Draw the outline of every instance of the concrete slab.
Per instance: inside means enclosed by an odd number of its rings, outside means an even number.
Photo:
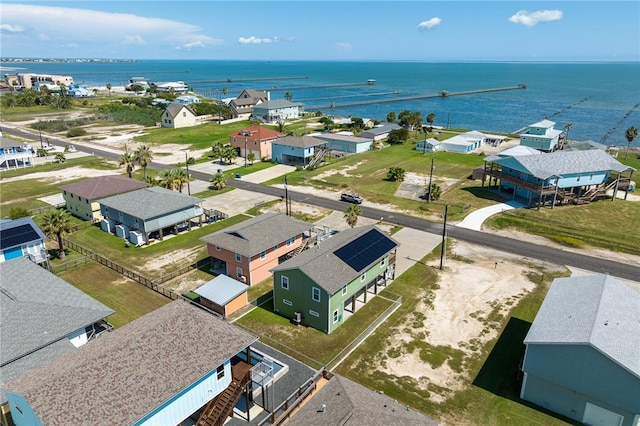
[[[281,198],[239,189],[234,189],[234,190],[215,196],[206,198],[203,203],[203,208],[218,210],[230,216],[232,216],[243,213],[252,208],[263,203],[275,200]]]
[[[243,175],[241,179],[253,183],[262,183],[278,177],[283,176],[296,170],[295,166],[281,165],[276,165],[247,175]],[[240,173],[242,172],[238,171]]]
[[[426,232],[408,228],[403,228],[392,236],[400,245],[397,250],[396,263],[396,278],[411,267],[417,262],[420,262],[422,258],[434,250],[441,242],[441,236]]]
[[[464,220],[454,226],[480,231],[483,223],[487,218],[495,214],[505,211],[517,208],[522,208],[526,207],[525,205],[516,201],[510,201],[506,203],[501,203],[476,210],[465,217]]]
[[[38,198],[38,200],[42,201],[48,204],[55,206],[59,205],[63,205],[66,203],[61,192],[50,196]]]

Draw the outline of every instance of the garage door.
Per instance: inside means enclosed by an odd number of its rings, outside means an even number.
[[[623,421],[623,416],[590,403],[586,403],[583,419],[583,423],[593,426],[621,426]]]

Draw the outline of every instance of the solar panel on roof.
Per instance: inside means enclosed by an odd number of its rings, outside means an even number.
[[[38,240],[41,238],[31,225],[27,224],[22,225],[4,230],[0,234],[0,249],[3,249],[16,246],[25,243]]]
[[[396,243],[375,229],[373,229],[344,246],[334,252],[335,255],[352,268],[357,271],[361,271],[379,259],[396,246]]]

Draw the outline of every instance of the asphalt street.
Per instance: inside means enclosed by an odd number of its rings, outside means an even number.
[[[500,251],[519,255],[528,258],[540,260],[555,264],[570,266],[598,273],[608,274],[617,277],[636,281],[640,281],[640,267],[584,254],[572,252],[473,230],[451,226],[446,228],[446,235],[451,238],[477,244]],[[424,219],[373,208],[361,206],[362,216],[378,220],[382,217],[385,222],[398,224],[398,225],[440,235],[443,233],[443,224],[432,222]],[[289,191],[288,196],[294,201],[339,211],[343,211],[345,207],[345,202]],[[279,197],[284,195],[283,189],[247,182],[240,179],[230,179],[227,183],[231,186],[250,191]],[[119,154],[103,150],[83,147],[76,144],[77,150],[88,152],[112,160],[118,160]],[[3,128],[4,133],[15,135],[27,139],[38,141],[38,136],[18,130]],[[211,175],[196,171],[190,171],[192,177],[206,181],[210,179]],[[149,168],[160,170],[173,169],[171,165],[152,163]],[[48,137],[51,145],[64,146],[67,142]]]

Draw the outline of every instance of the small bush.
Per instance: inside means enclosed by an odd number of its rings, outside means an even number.
[[[83,128],[78,127],[74,127],[67,130],[66,135],[67,137],[71,138],[75,137],[84,136],[87,134],[86,130]]]

